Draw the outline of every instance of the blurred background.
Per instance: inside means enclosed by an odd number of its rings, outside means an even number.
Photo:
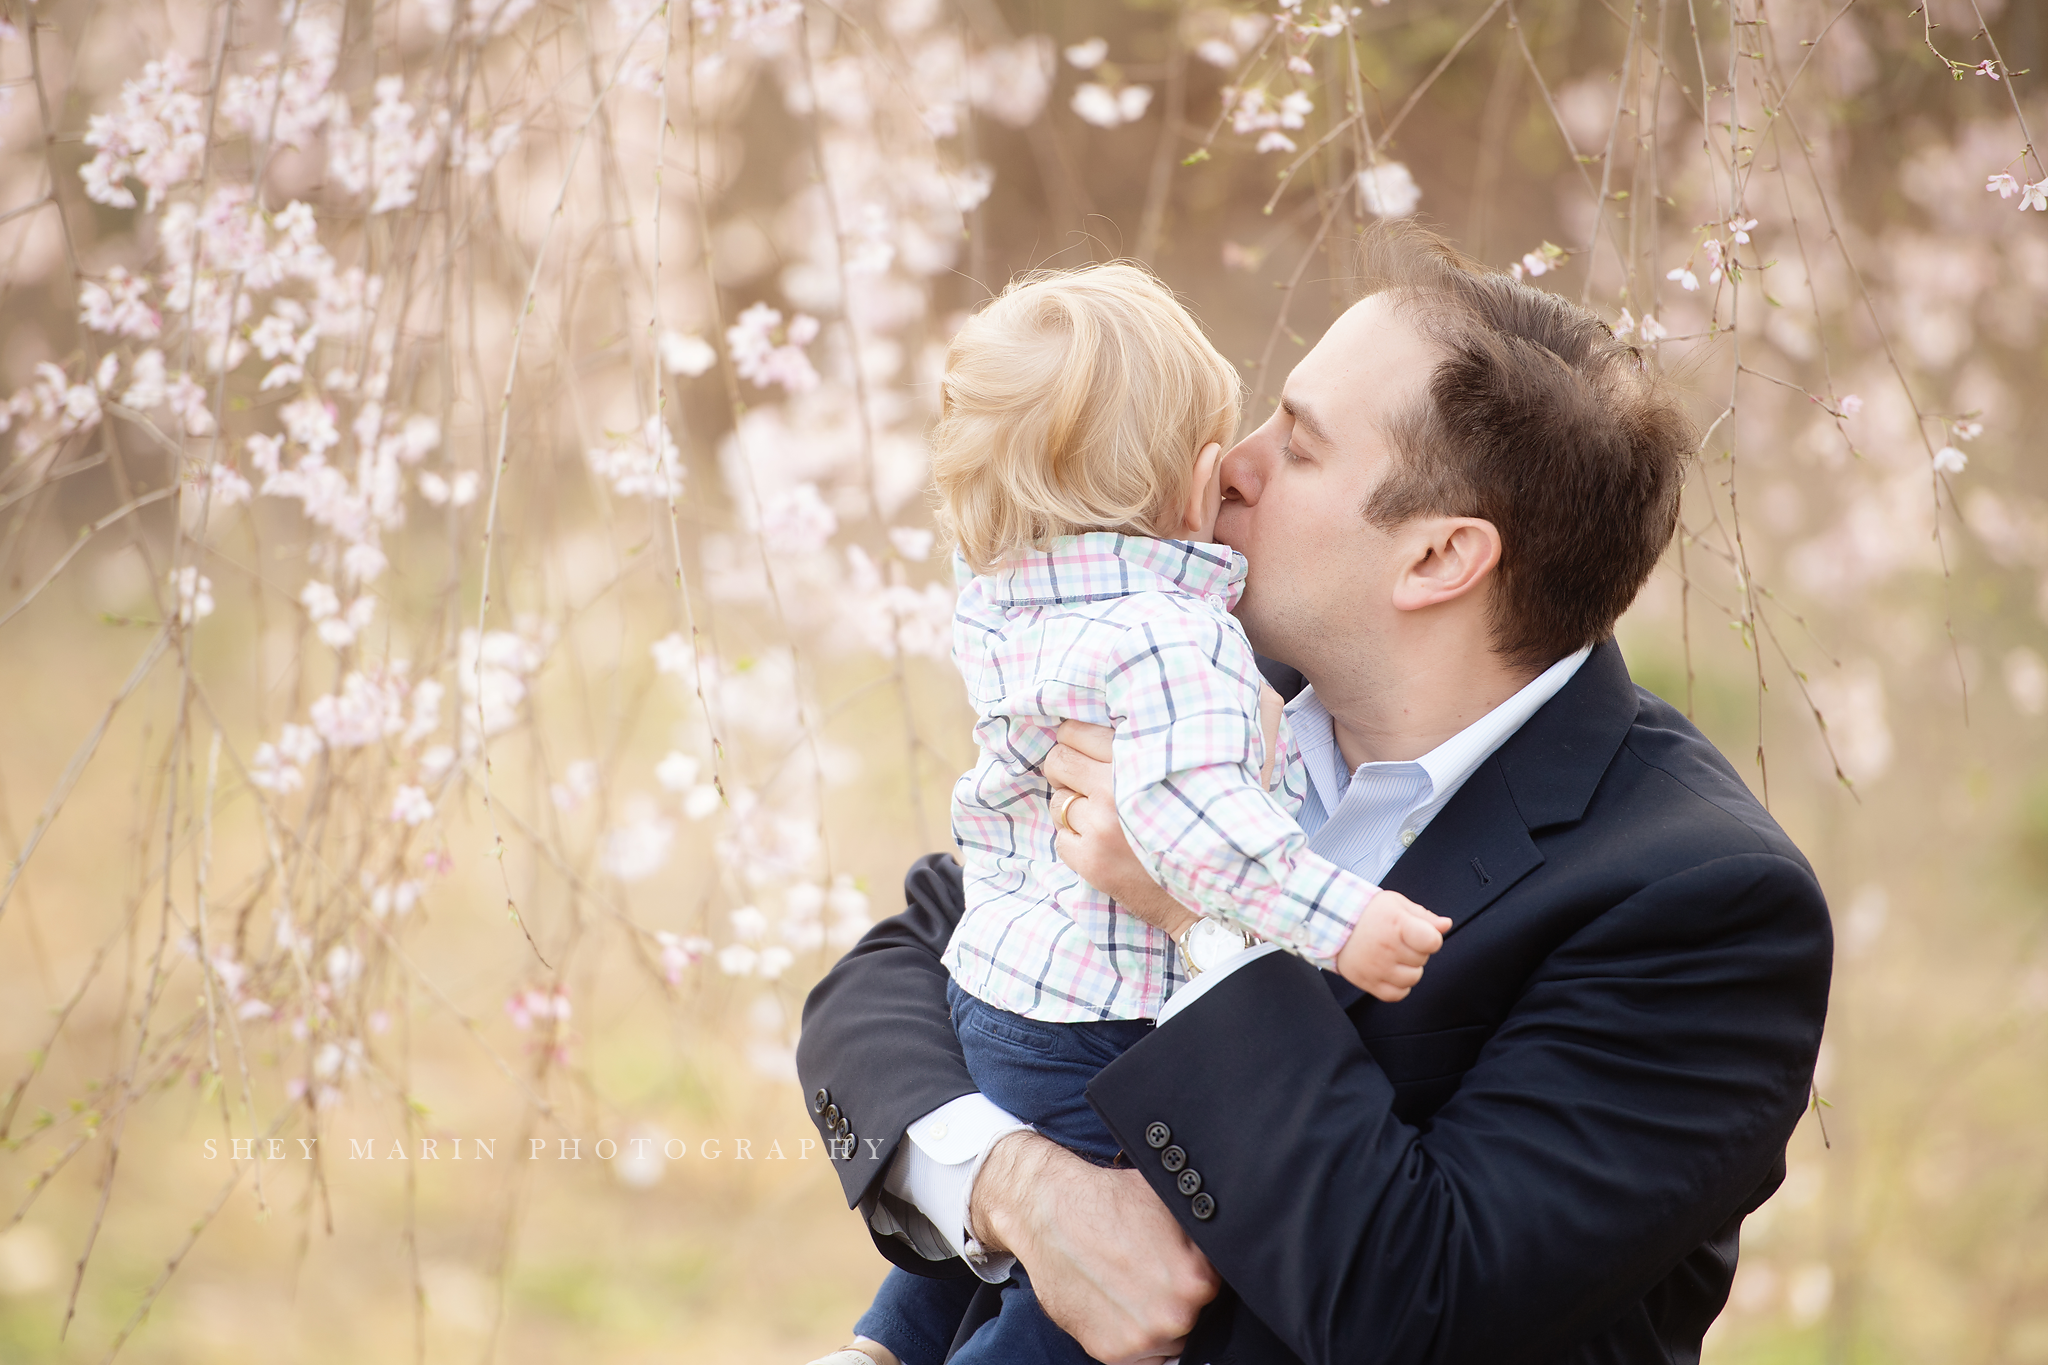
[[[805,989],[871,921],[898,908],[903,867],[948,842],[947,789],[971,758],[970,714],[946,655],[952,581],[930,532],[922,438],[950,330],[1018,270],[1128,257],[1155,267],[1243,370],[1256,424],[1293,363],[1353,295],[1352,242],[1373,218],[1418,216],[1479,258],[1592,307],[1685,387],[1705,433],[1677,543],[1620,631],[1636,679],[1693,715],[1816,863],[1834,909],[1839,951],[1828,1040],[1784,1189],[1748,1222],[1733,1299],[1707,1342],[1711,1362],[2048,1361],[2048,948],[2048,476],[2041,463],[2048,299],[2046,12],[2026,0],[1935,0],[1920,12],[1809,0],[1396,0],[1359,7],[921,0],[207,2],[48,0],[0,12],[0,1185],[0,1358],[36,1361],[806,1360],[840,1343],[884,1270],[813,1143],[790,1058]]]

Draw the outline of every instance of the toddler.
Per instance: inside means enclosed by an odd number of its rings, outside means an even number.
[[[941,522],[957,542],[954,654],[977,714],[978,763],[955,784],[952,823],[964,868],[966,909],[944,956],[952,1016],[968,1068],[982,1094],[1068,1148],[1106,1165],[1118,1147],[1083,1095],[1092,1075],[1147,1033],[1167,996],[1191,975],[1184,945],[1080,880],[1056,855],[1056,832],[1071,794],[1055,798],[1040,769],[1065,718],[1112,727],[1115,809],[1131,846],[1156,880],[1191,909],[1331,967],[1354,931],[1375,947],[1351,979],[1381,998],[1400,999],[1392,969],[1422,964],[1449,923],[1310,852],[1296,820],[1306,772],[1282,725],[1269,737],[1261,727],[1262,682],[1249,644],[1230,612],[1244,588],[1245,560],[1212,538],[1221,498],[1219,460],[1239,420],[1238,377],[1166,288],[1139,267],[1117,264],[1033,276],[1014,284],[964,325],[948,351],[941,416],[931,443]],[[857,1328],[859,1346],[884,1345],[906,1365],[940,1365],[975,1282],[933,1280],[894,1270]],[[1083,1365],[1087,1354],[1043,1315],[1021,1270],[1003,1286],[1001,1307],[952,1358],[956,1365]]]

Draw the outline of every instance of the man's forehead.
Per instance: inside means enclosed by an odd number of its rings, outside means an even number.
[[[1313,438],[1336,443],[1347,429],[1362,421],[1379,424],[1389,410],[1426,384],[1440,353],[1393,298],[1383,294],[1363,298],[1340,315],[1291,373],[1285,385],[1281,405],[1297,426]]]

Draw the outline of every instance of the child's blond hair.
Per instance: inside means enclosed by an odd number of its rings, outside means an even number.
[[[1104,530],[1160,538],[1180,538],[1197,455],[1210,442],[1230,443],[1239,419],[1240,385],[1237,375],[1170,291],[1141,266],[1116,263],[1022,276],[966,323],[948,348],[941,417],[930,439],[941,523],[978,574],[1027,549],[1047,549],[1057,536]]]

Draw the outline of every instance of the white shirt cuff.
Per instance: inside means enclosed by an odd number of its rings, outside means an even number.
[[[1279,943],[1265,941],[1250,947],[1190,980],[1166,1000],[1156,1020],[1156,1027],[1163,1027],[1174,1017],[1193,1004],[1229,975],[1259,958],[1284,950]]]
[[[929,1220],[953,1253],[962,1257],[981,1280],[994,1284],[1008,1279],[1016,1258],[989,1254],[967,1234],[968,1212],[973,1185],[991,1148],[999,1138],[1018,1131],[1036,1131],[976,1091],[952,1100],[912,1123],[885,1177],[884,1188],[912,1205]]]

